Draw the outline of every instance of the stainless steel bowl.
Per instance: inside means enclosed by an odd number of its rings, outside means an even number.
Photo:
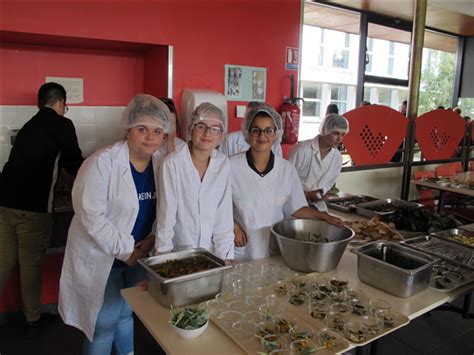
[[[276,239],[279,246],[284,263],[289,267],[295,270],[303,272],[327,272],[336,268],[341,258],[348,243],[354,236],[354,231],[347,227],[339,227],[329,224],[324,221],[303,219],[288,219],[277,223],[272,226],[271,230]],[[307,241],[309,239],[316,239],[315,236],[321,236],[322,241],[319,242]]]

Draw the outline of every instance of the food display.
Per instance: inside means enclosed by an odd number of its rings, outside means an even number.
[[[356,205],[367,202],[373,201],[377,200],[372,197],[361,195],[357,195],[353,196],[350,196],[338,198],[330,199],[327,201],[327,205],[331,208],[345,212],[349,212],[356,209]]]
[[[404,239],[399,232],[395,229],[395,225],[392,223],[387,223],[381,222],[378,217],[374,217],[367,221],[363,221],[347,222],[346,225],[356,232],[353,241],[373,241],[382,239],[383,240],[399,241]]]
[[[453,216],[441,213],[436,213],[424,208],[416,208],[408,206],[397,206],[393,214],[382,218],[384,221],[391,222],[395,225],[397,229],[416,232],[425,232],[430,233],[448,229],[455,228],[461,224],[458,220],[456,220]]]
[[[192,330],[197,329],[205,325],[209,318],[209,315],[206,310],[194,307],[187,307],[183,309],[172,309],[171,312],[172,317],[170,323],[174,326],[183,329],[188,330]]]
[[[175,260],[168,260],[162,263],[155,265],[151,265],[152,270],[159,274],[161,276],[167,278],[173,278],[186,275],[219,267],[220,265],[217,264],[212,260],[203,255],[199,255],[186,258]]]

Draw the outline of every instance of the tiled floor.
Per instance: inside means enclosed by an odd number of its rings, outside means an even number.
[[[384,337],[378,344],[376,353],[384,355],[474,355],[474,320],[463,319],[459,313],[435,310],[416,319],[406,326]],[[67,326],[58,318],[55,322],[51,323],[35,336],[25,337],[22,322],[18,319],[12,319],[9,325],[0,327],[0,355],[80,355],[82,348],[82,333],[74,328]],[[135,355],[162,354],[163,352],[152,337],[140,322],[135,320]]]

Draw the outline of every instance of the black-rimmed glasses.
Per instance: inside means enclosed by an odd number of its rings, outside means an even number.
[[[265,137],[269,138],[273,137],[276,132],[276,129],[271,127],[267,127],[263,129],[262,129],[258,127],[251,127],[249,130],[250,135],[254,137],[256,137],[260,136],[261,133],[263,133]]]
[[[197,123],[194,127],[197,131],[201,133],[206,133],[209,129],[209,131],[212,136],[216,136],[222,133],[223,131],[224,130],[220,127],[216,126],[207,126],[206,124],[202,123]]]

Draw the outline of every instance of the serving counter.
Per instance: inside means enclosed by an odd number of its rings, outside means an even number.
[[[209,328],[199,338],[188,340],[182,339],[173,331],[169,323],[170,311],[154,301],[148,291],[144,291],[137,287],[122,290],[122,295],[129,303],[135,313],[162,348],[169,354],[242,354],[243,350],[229,337],[214,324],[210,322]],[[347,278],[351,288],[363,290],[369,298],[381,298],[391,303],[392,310],[404,314],[411,320],[429,311],[466,293],[472,291],[472,284],[451,292],[440,292],[428,288],[408,298],[399,298],[360,282],[357,276],[357,256],[346,250],[336,270],[323,274],[330,277],[335,276]],[[283,264],[280,256],[250,262],[255,265],[260,265],[266,263]],[[357,344],[351,344],[350,348],[354,348]]]

